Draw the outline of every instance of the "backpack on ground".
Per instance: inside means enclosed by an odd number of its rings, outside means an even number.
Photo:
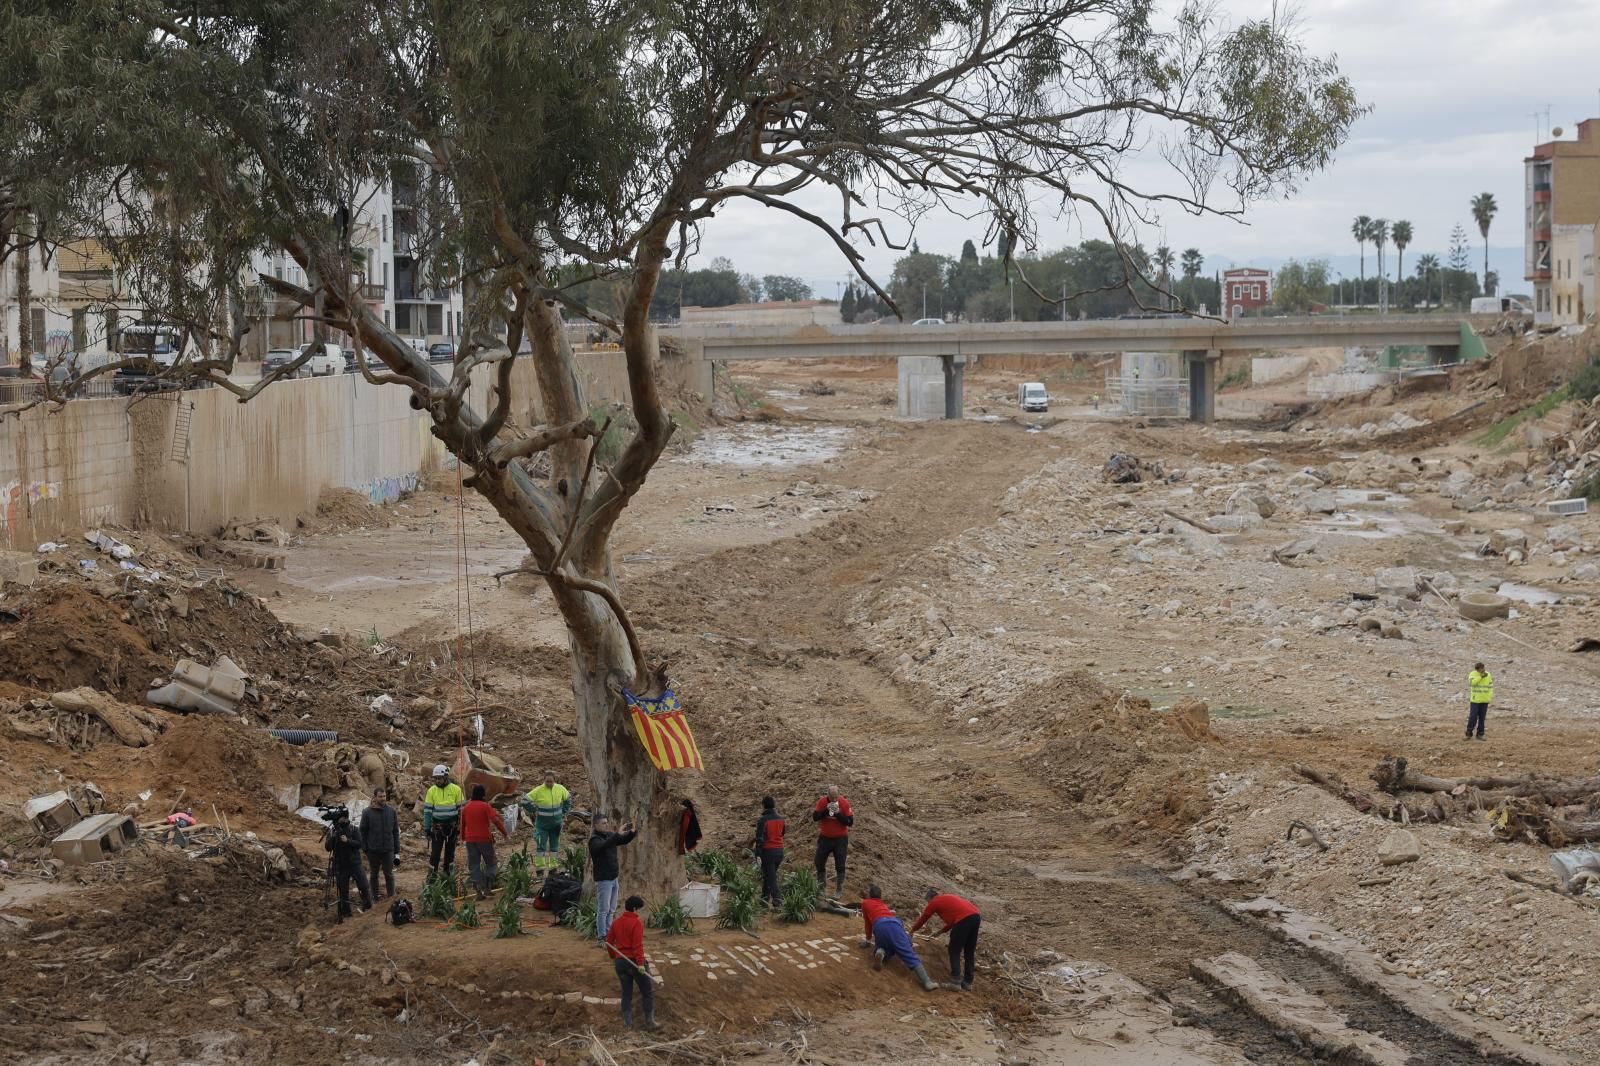
[[[557,873],[551,873],[546,878],[535,899],[535,909],[548,910],[559,920],[569,908],[578,902],[582,893],[582,881]]]
[[[414,911],[412,903],[408,900],[403,898],[398,898],[393,901],[388,911],[388,917],[391,924],[397,927],[410,923],[414,920]]]

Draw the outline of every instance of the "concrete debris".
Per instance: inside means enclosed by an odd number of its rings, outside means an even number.
[[[2,550],[0,554],[0,583],[30,586],[37,580],[39,573],[39,563],[31,552]]]
[[[1570,524],[1559,524],[1549,528],[1546,532],[1546,542],[1553,551],[1567,551],[1582,548],[1584,543],[1580,531]]]
[[[1244,470],[1251,475],[1260,477],[1278,473],[1283,470],[1282,464],[1272,459],[1263,457],[1255,460],[1245,466]]]
[[[1374,576],[1374,586],[1379,595],[1390,595],[1408,599],[1420,599],[1419,584],[1419,574],[1415,567],[1393,567],[1379,569]]]
[[[70,865],[86,864],[103,860],[138,839],[138,829],[132,818],[120,813],[108,813],[94,816],[79,822],[52,840],[51,850],[54,857]]]
[[[1263,519],[1271,518],[1278,508],[1276,501],[1267,493],[1249,488],[1240,488],[1229,497],[1225,506],[1225,515],[1254,514]]]
[[[188,659],[179,660],[168,684],[148,691],[146,698],[149,702],[177,710],[216,714],[233,714],[245,696],[247,674],[227,656],[220,656],[210,668]]]
[[[1281,562],[1317,552],[1320,546],[1320,539],[1316,537],[1303,537],[1274,548],[1271,553],[1273,558]]]
[[[1461,616],[1469,620],[1479,622],[1508,617],[1510,612],[1510,600],[1506,597],[1489,593],[1465,593],[1457,598],[1457,609]]]
[[[1296,505],[1307,513],[1316,514],[1335,514],[1339,509],[1337,498],[1332,492],[1314,491],[1305,494],[1296,500]]]
[[[1506,555],[1508,552],[1515,551],[1526,553],[1528,546],[1528,539],[1526,533],[1519,529],[1499,529],[1491,533],[1482,554]]]
[[[82,819],[82,815],[66,790],[33,797],[23,806],[23,815],[41,834],[54,835],[65,831]]]
[[[162,723],[148,712],[122,704],[106,694],[85,686],[53,694],[50,698],[51,706],[61,711],[88,715],[98,719],[124,744],[135,747],[149,746],[161,730]]]
[[[1421,856],[1420,845],[1414,833],[1404,829],[1397,829],[1389,832],[1384,838],[1378,848],[1378,862],[1384,866],[1396,866],[1417,861]]]

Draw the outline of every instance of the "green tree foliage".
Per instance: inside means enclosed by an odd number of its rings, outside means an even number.
[[[798,278],[784,275],[769,274],[763,277],[762,282],[767,299],[778,301],[798,301],[809,300],[813,298],[812,288]]]
[[[970,238],[963,242],[959,260],[963,263],[976,263],[979,257],[975,244]]]
[[[1470,205],[1472,216],[1477,225],[1484,243],[1484,283],[1487,292],[1489,279],[1488,238],[1492,221],[1498,210],[1498,206],[1492,193],[1483,192],[1473,197]]]
[[[1273,282],[1273,302],[1275,306],[1293,313],[1304,313],[1310,311],[1313,305],[1327,302],[1329,295],[1329,267],[1326,260],[1316,259],[1303,263],[1292,258],[1280,268]]]
[[[1391,236],[1397,252],[1397,263],[1396,276],[1397,284],[1402,290],[1402,296],[1405,290],[1404,255],[1406,249],[1412,241],[1414,236],[1412,225],[1408,220],[1396,220],[1392,225]]]

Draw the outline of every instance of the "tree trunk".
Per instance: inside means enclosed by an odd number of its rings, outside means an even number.
[[[35,340],[32,329],[31,314],[31,246],[26,237],[26,220],[24,216],[18,216],[18,248],[16,252],[16,293],[19,316],[19,375],[25,377],[31,374]]]
[[[635,840],[621,850],[621,885],[625,895],[637,893],[654,903],[674,895],[684,881],[683,863],[676,850],[676,809],[669,794],[668,775],[656,770],[634,730],[618,685],[632,682],[633,660],[624,632],[607,605],[590,593],[566,593],[586,602],[575,606],[579,615],[588,614],[587,620],[579,624],[573,613],[567,613],[572,659],[572,681],[577,717],[578,738],[586,771],[596,791],[591,807],[595,814],[607,814],[616,826],[632,821],[639,833]]]

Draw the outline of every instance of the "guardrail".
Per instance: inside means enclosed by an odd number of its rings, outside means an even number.
[[[60,383],[53,385],[55,398],[65,400],[95,399],[183,391],[178,389],[141,389],[127,382],[120,390],[115,375],[107,374],[73,387]],[[46,399],[45,383],[36,379],[0,379],[0,404],[7,405]]]

